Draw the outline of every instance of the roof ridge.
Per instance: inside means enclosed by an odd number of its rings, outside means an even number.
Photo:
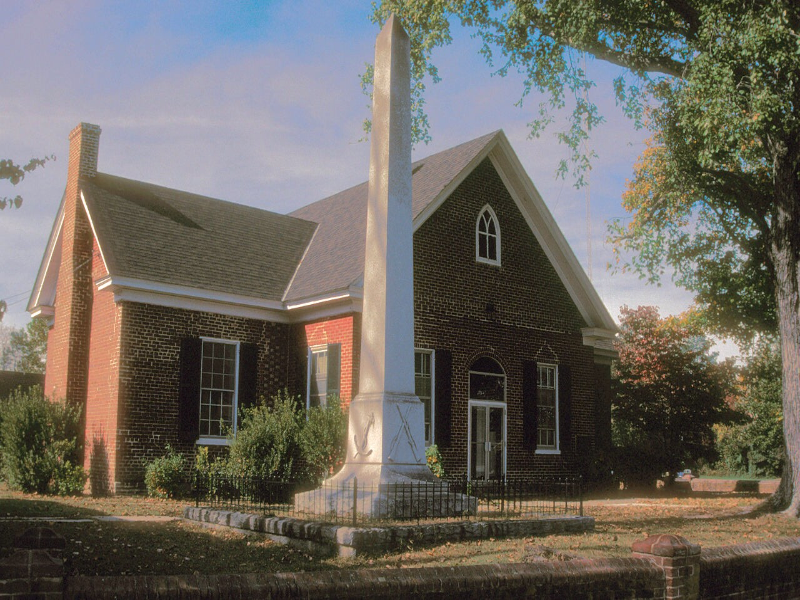
[[[141,185],[179,194],[193,196],[205,200],[261,212],[280,217],[287,217],[291,219],[312,223],[311,221],[297,217],[290,213],[285,213],[219,198],[191,191],[178,189],[147,181],[139,180],[103,172],[98,172],[95,177],[90,178],[80,177],[79,180],[96,185],[102,188],[107,192],[125,198],[116,192],[118,191],[106,189],[97,179],[108,178],[128,183],[132,185]]]
[[[412,169],[417,165],[440,156],[444,154],[453,152],[466,145],[474,143],[481,139],[486,138],[484,145],[504,130],[497,129],[493,131],[455,145],[435,153],[427,155],[412,162]],[[368,184],[368,180],[366,180],[334,193],[325,197],[299,207],[287,214],[293,216],[297,213],[311,207],[335,198],[358,187]]]

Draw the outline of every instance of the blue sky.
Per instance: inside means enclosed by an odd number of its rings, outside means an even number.
[[[218,2],[59,0],[32,0],[4,6],[4,19],[0,27],[0,50],[5,58],[0,99],[0,155],[18,160],[54,153],[58,158],[14,188],[2,181],[1,195],[23,194],[25,201],[21,210],[0,212],[0,298],[10,298],[5,324],[19,326],[27,322],[25,294],[32,285],[65,182],[68,132],[81,120],[102,126],[98,170],[285,213],[367,179],[369,145],[361,141],[361,122],[368,116],[367,99],[360,91],[359,75],[373,56],[377,27],[369,22],[369,1]],[[520,108],[515,106],[522,90],[520,76],[494,77],[477,52],[479,43],[456,26],[453,45],[434,55],[444,81],[429,88],[427,99],[433,142],[414,149],[416,159],[502,127],[580,260],[587,269],[586,192],[554,177],[557,163],[568,151],[555,140],[557,124],[536,140],[527,140],[527,126],[542,99],[531,95]],[[610,82],[621,70],[590,59],[587,71],[598,83],[590,94],[607,120],[592,136],[591,145],[598,155],[590,178],[592,261],[593,282],[615,318],[621,305],[657,304],[665,314],[685,311],[692,297],[668,283],[657,289],[630,275],[611,275],[604,266],[611,260],[610,248],[604,243],[607,220],[624,215],[619,200],[647,132],[636,131],[615,105]]]

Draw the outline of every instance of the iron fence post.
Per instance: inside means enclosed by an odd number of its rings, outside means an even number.
[[[583,517],[584,515],[582,488],[582,476],[580,476],[578,480],[578,484],[579,506],[579,516]]]

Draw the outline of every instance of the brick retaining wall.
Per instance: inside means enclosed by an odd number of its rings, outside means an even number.
[[[18,537],[15,544],[17,552],[0,562],[0,600],[112,599],[135,599],[307,598],[361,598],[392,599],[411,597],[431,600],[449,598],[489,600],[494,598],[579,599],[615,598],[636,599],[759,598],[784,599],[800,597],[800,538],[775,540],[709,549],[701,553],[699,546],[675,535],[656,535],[635,543],[631,558],[583,559],[566,562],[545,562],[444,567],[362,569],[270,574],[201,574],[174,576],[65,577],[61,557],[65,539],[46,528],[35,528]]]
[[[754,598],[787,599],[800,597],[800,538],[792,538],[748,543],[707,549],[701,554],[699,584],[701,598],[736,598],[742,600]]]
[[[646,560],[625,558],[598,560],[581,560],[564,563],[477,565],[458,567],[435,567],[404,569],[368,569],[302,573],[226,575],[203,575],[164,577],[76,577],[68,579],[64,599],[160,598],[203,599],[232,598],[306,599],[327,598],[369,598],[377,600],[396,600],[401,597],[428,600],[449,598],[470,599],[569,598],[573,600],[585,600],[601,598],[652,599],[663,583],[661,572]]]
[[[771,494],[777,491],[781,479],[761,480],[728,480],[697,478],[690,482],[692,492],[724,493],[745,492],[763,494]]]

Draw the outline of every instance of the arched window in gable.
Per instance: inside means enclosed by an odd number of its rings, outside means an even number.
[[[501,252],[501,238],[499,224],[496,215],[490,206],[486,205],[481,211],[478,218],[476,226],[476,261],[491,264],[500,265]]]

